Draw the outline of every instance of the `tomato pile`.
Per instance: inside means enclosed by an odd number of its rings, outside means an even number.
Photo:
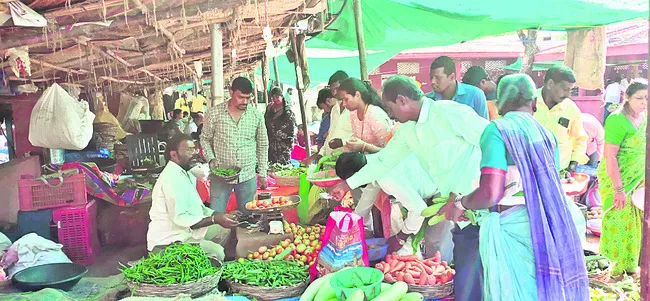
[[[246,209],[252,210],[259,209],[265,209],[279,207],[287,206],[292,204],[291,200],[283,196],[278,197],[274,197],[270,199],[262,200],[252,200],[246,204]]]
[[[295,260],[304,265],[313,265],[318,257],[318,253],[321,248],[321,240],[325,229],[324,226],[318,225],[305,227],[291,223],[284,222],[285,228],[285,232],[294,234],[294,240],[288,238],[273,246],[262,246],[257,251],[248,253],[247,259],[257,260],[273,260],[287,249],[291,249],[291,252],[282,259],[287,260]]]

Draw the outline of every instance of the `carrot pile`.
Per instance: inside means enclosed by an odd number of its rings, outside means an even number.
[[[410,285],[431,285],[444,284],[453,280],[455,273],[453,269],[449,267],[447,263],[441,260],[440,252],[437,252],[432,258],[420,260],[417,255],[401,256],[394,254],[390,254],[386,256],[386,260],[379,263],[374,267],[384,272],[384,281],[391,283],[398,281],[403,281]]]

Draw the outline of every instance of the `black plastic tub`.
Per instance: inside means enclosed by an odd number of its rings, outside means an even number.
[[[80,280],[88,271],[86,267],[82,265],[74,263],[56,263],[54,264],[47,264],[28,268],[17,273],[13,276],[12,281],[15,287],[23,291],[37,291],[46,288],[52,288],[65,290],[69,290],[80,281]]]

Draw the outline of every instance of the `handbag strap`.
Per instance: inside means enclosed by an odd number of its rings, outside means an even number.
[[[71,175],[77,174],[79,173],[78,169],[57,170],[53,167],[49,165],[43,165],[42,168],[45,172],[50,172],[50,174],[42,175],[33,180],[39,180],[49,187],[53,188],[57,188],[62,186],[64,182],[64,178]],[[48,179],[57,179],[59,180],[57,184],[51,184]]]
[[[63,174],[64,173],[60,171],[55,174],[51,175],[43,176],[36,178],[37,179],[41,181],[46,185],[52,188],[57,188],[63,185],[64,181]],[[49,179],[53,178],[57,178],[57,174],[58,176],[59,182],[56,184],[50,184],[48,180]]]
[[[353,222],[352,218],[351,213],[346,213],[341,219],[338,224],[338,228],[344,231],[348,231],[351,227],[352,229],[352,222]],[[349,223],[347,229],[343,229],[343,224],[346,219],[350,220],[349,221]]]

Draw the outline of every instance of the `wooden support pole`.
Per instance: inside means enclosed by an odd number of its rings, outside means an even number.
[[[272,60],[273,62],[275,79],[280,88],[284,91],[283,86],[280,80],[279,69],[276,56],[275,58],[274,56]]]
[[[642,225],[642,242],[640,258],[641,282],[640,281],[641,289],[641,300],[646,301],[650,301],[650,189],[645,189],[644,213],[644,217]],[[650,157],[650,144],[646,144],[645,183],[650,183]],[[650,135],[650,126],[646,130],[646,136]],[[650,122],[650,114],[647,114],[646,120]]]
[[[269,93],[268,89],[269,85],[269,69],[268,58],[265,53],[263,56],[261,69],[262,67],[262,80],[263,98],[266,105],[268,108],[269,102]]]
[[[253,91],[253,95],[254,99],[253,104],[254,107],[258,107],[258,91],[257,87],[254,87]],[[254,69],[249,72],[249,79],[254,83],[255,83],[255,69]],[[255,86],[254,84],[252,85]]]
[[[305,138],[306,156],[309,158],[311,155],[311,147],[310,138],[307,125],[306,114],[303,91],[304,89],[303,85],[302,70],[300,64],[302,60],[301,55],[302,55],[301,51],[299,54],[296,43],[296,35],[294,29],[289,32],[292,48],[292,50],[295,55],[294,64],[295,62],[296,80],[296,86],[298,94],[301,114],[302,127]]]
[[[34,58],[31,58],[29,62],[37,64],[44,68],[48,68],[60,71],[81,75],[90,73],[89,71],[81,69],[77,70],[75,70],[67,68],[63,68]]]
[[[369,80],[367,68],[366,55],[364,34],[363,27],[362,15],[361,6],[360,0],[353,0],[354,8],[355,25],[357,40],[359,56],[360,64],[360,70],[361,80],[365,81]]]
[[[211,106],[213,106],[224,101],[224,75],[223,52],[223,34],[219,24],[214,24],[211,28],[211,73],[212,81],[211,85],[212,91]]]

